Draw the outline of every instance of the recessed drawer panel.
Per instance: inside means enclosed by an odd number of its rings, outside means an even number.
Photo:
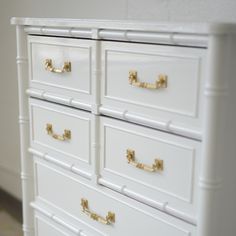
[[[51,156],[53,158],[73,166],[78,166],[78,168],[91,174],[91,154],[90,150],[91,136],[91,114],[87,112],[43,101],[31,98],[29,101],[30,106],[31,132],[31,147],[44,153]]]
[[[36,161],[36,169],[37,201],[43,202],[48,205],[53,206],[62,210],[68,215],[75,217],[87,224],[93,227],[107,235],[112,236],[130,235],[143,236],[148,232],[148,236],[164,236],[168,235],[181,236],[196,236],[196,229],[194,226],[156,210],[150,208],[146,206],[141,206],[150,209],[150,212],[139,208],[141,204],[129,199],[126,202],[126,198],[116,193],[112,195],[106,193],[101,189],[90,186],[87,184],[72,176],[68,175],[61,171],[45,165],[43,162]]]
[[[93,236],[106,236],[97,232],[96,232],[87,226],[84,225],[77,221],[74,222],[73,220],[69,219],[64,216],[58,215],[43,206],[35,204],[36,203],[31,203],[31,205],[34,209],[35,221],[35,225],[36,235],[39,236]]]
[[[91,104],[92,88],[92,77],[93,61],[95,42],[91,40],[86,40],[50,37],[28,36],[30,67],[30,87],[37,88],[49,92],[70,97],[78,100],[82,102]]]
[[[36,215],[35,218],[35,224],[36,232],[35,232],[37,236],[73,236],[76,235],[68,232],[67,232],[49,221],[41,217]]]
[[[199,170],[201,142],[196,141],[148,128],[109,118],[101,117],[101,162],[100,167],[101,183],[109,187],[120,186],[119,191],[145,203],[190,221],[194,224],[196,215],[197,183],[197,178]]]
[[[163,128],[177,130],[177,127],[184,127],[190,131],[199,131],[201,124],[200,120],[201,116],[201,102],[199,101],[203,88],[205,58],[206,50],[199,48],[191,48],[172,46],[149,45],[129,43],[107,42],[102,42],[102,69],[103,73],[102,82],[102,106],[104,110],[108,109],[124,112],[123,117],[132,120],[132,118],[129,114],[158,121],[163,123]],[[164,127],[165,122],[169,126]]]

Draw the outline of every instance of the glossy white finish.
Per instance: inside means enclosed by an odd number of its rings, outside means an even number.
[[[82,228],[78,228],[78,224],[77,226],[75,226],[70,223],[65,222],[65,220],[58,216],[45,210],[33,203],[33,204],[30,205],[34,208],[35,212],[35,221],[36,235],[43,235],[64,236],[76,236],[74,235],[81,236],[92,236],[93,234],[88,233],[83,230]]]
[[[69,233],[69,234],[81,236],[95,236],[93,235],[100,236],[105,236],[103,233],[99,232],[95,229],[92,228],[86,224],[83,224],[82,222],[67,216],[59,211],[55,208],[52,208],[47,205],[43,204],[41,203],[43,202],[35,202],[31,203],[31,206],[34,210],[35,214],[35,218],[39,218],[52,225],[58,229],[60,229]]]
[[[92,122],[90,113],[78,110],[74,110],[70,108],[62,107],[58,105],[45,102],[40,100],[30,99],[29,103],[30,109],[30,117],[31,125],[30,129],[31,137],[31,147],[35,148],[55,157],[59,161],[63,161],[67,163],[73,164],[89,174],[91,174],[91,165],[93,165],[91,158],[91,128]],[[71,139],[63,141],[55,139],[52,136],[48,135],[46,128],[47,124],[52,124],[54,133],[62,136],[65,130],[71,130]]]
[[[128,112],[125,110],[116,110],[111,107],[111,108],[100,107],[99,110],[101,114],[108,116],[113,117],[134,123],[140,124],[146,126],[147,126],[161,130],[163,130],[171,133],[180,135],[193,138],[199,140],[203,139],[202,138],[202,132],[184,127],[182,126],[178,126],[172,123],[167,120],[163,120],[159,119],[157,120],[138,115],[138,114],[130,112]]]
[[[197,198],[197,187],[199,168],[199,164],[201,160],[200,150],[201,144],[197,141],[190,140],[185,138],[175,136],[147,128],[108,118],[101,117],[101,131],[100,135],[101,145],[101,155],[100,174],[102,179],[113,184],[123,186],[123,194],[130,192],[140,196],[139,200],[143,201],[149,205],[165,211],[172,214],[171,208],[175,212],[174,215],[196,224]],[[152,166],[156,158],[163,160],[164,164],[163,171],[152,172],[152,173],[136,168],[128,163],[126,156],[127,149],[131,149],[135,151],[135,158],[137,162]]]
[[[179,224],[170,217],[169,222],[165,220],[160,219],[157,213],[156,217],[151,216],[148,214],[138,210],[135,206],[128,205],[112,198],[101,192],[95,188],[85,184],[81,181],[70,176],[52,167],[48,167],[46,163],[36,162],[36,195],[39,201],[42,201],[49,205],[62,209],[72,216],[76,217],[81,220],[94,227],[108,235],[113,235],[115,236],[126,235],[128,231],[130,235],[135,235],[139,236],[144,235],[148,229],[149,235],[156,235],[156,228],[158,228],[158,233],[160,236],[169,235],[184,236],[195,235],[195,227],[188,224]],[[89,218],[82,210],[80,203],[82,198],[86,198],[89,202],[89,208],[93,211],[102,216],[106,215],[109,210],[116,214],[116,222],[110,225],[104,225]],[[64,186],[64,191],[61,191],[60,185],[55,185],[55,183],[59,183]],[[66,193],[70,193],[67,201],[65,201]],[[140,224],[133,224],[133,219]],[[45,185],[45,180],[48,183]]]
[[[27,89],[26,92],[28,95],[32,97],[41,99],[66,105],[68,106],[77,108],[89,111],[92,110],[92,105],[85,103],[71,97],[66,96],[48,92],[44,90],[34,89],[30,88],[32,89]]]
[[[195,34],[214,34],[236,33],[236,28],[235,24],[231,23],[182,23],[166,22],[146,21],[129,20],[131,21],[123,20],[125,21],[117,20],[107,20],[85,19],[74,19],[40,18],[25,18],[15,17],[11,19],[11,24],[21,25],[44,26],[50,26],[61,27],[88,28],[86,29],[93,28],[114,29],[116,30],[127,29],[131,30],[165,32],[173,32]]]
[[[12,21],[24,26],[18,26],[18,49],[20,104],[21,144],[23,194],[24,204],[24,228],[25,236],[35,236],[32,223],[33,215],[29,207],[30,201],[35,201],[35,206],[50,212],[50,218],[61,223],[63,229],[68,228],[68,222],[79,222],[101,235],[142,235],[147,234],[156,236],[157,232],[164,236],[180,235],[209,236],[235,235],[236,229],[235,218],[236,178],[235,169],[236,162],[234,157],[236,152],[235,137],[235,93],[236,83],[234,78],[236,65],[235,26],[230,24],[205,24],[193,25],[122,22],[94,21],[92,20],[18,19]],[[89,37],[93,45],[93,59],[91,89],[92,99],[88,102],[67,92],[66,86],[62,85],[61,91],[54,88],[50,90],[49,86],[41,87],[37,84],[29,89],[26,59],[27,55],[26,34],[30,33],[59,36],[51,38],[57,43],[62,41],[75,42],[77,37]],[[77,149],[80,144],[70,146],[57,145],[40,133],[48,119],[52,119],[63,131],[68,124],[83,132],[83,138],[88,136],[88,129],[80,119],[85,117],[90,124],[89,155],[85,150],[85,145]],[[128,80],[128,71],[138,68],[138,75],[151,81],[157,70],[152,61],[161,62],[161,67],[170,74],[169,96],[152,96],[147,91],[138,93],[139,89],[131,86],[126,88],[123,83]],[[156,178],[127,164],[124,151],[131,146],[135,147],[137,159],[151,164],[156,153],[165,159],[164,172]],[[116,212],[116,221],[114,225],[104,226],[92,220],[81,212],[80,201],[81,197],[88,198],[90,209],[104,216],[108,210]],[[26,90],[30,96],[39,98],[46,101],[31,100],[31,104],[35,104],[32,115],[36,110],[31,126],[37,131],[40,142],[48,146],[29,144],[28,101],[26,97]],[[84,152],[84,159],[90,163],[85,167],[79,159],[80,152]],[[35,158],[34,177],[31,159],[28,150]],[[34,185],[31,181],[33,177],[35,185],[35,194],[32,192]],[[33,36],[39,39],[45,40],[43,36]],[[130,123],[115,120],[115,118],[125,120]],[[181,77],[182,83],[177,83],[177,79]],[[62,36],[74,37],[74,39],[63,38]],[[119,40],[127,42],[112,42],[112,40]],[[84,109],[91,112],[81,111],[75,108]],[[104,119],[103,115],[111,117]]]
[[[235,201],[236,195],[236,184],[235,186],[236,176],[235,172],[236,160],[235,156],[236,150],[235,140],[236,128],[235,124],[236,114],[235,103],[236,97],[235,93],[236,83],[235,76],[236,60],[236,56],[235,36],[229,35],[218,37],[210,36],[210,45],[208,53],[209,65],[207,80],[205,87],[205,107],[204,111],[205,117],[204,127],[203,156],[206,160],[201,163],[201,170],[199,178],[199,185],[200,189],[199,200],[199,207],[198,223],[199,221],[198,235],[202,236],[215,235],[234,235],[236,231],[235,217],[236,207]]]
[[[102,107],[122,111],[134,113],[138,116],[164,122],[197,131],[201,130],[202,119],[201,118],[202,114],[201,109],[202,108],[203,88],[205,73],[205,58],[206,50],[197,48],[170,47],[155,45],[142,45],[142,47],[138,44],[111,42],[102,42],[102,82],[101,101]],[[129,84],[129,71],[137,70],[138,81],[154,84],[160,74],[164,74],[168,77],[167,88],[153,89],[139,88]]]
[[[52,224],[48,222],[43,218],[36,216],[35,215],[36,234],[39,235],[45,235],[62,236],[67,236],[71,235],[72,236],[72,234],[69,234]]]
[[[78,16],[82,18],[111,19],[132,19],[158,21],[169,21],[173,22],[177,21],[188,22],[200,21],[203,22],[207,21],[210,22],[214,21],[221,22],[236,22],[236,16],[235,12],[236,4],[236,0],[228,0],[224,1],[220,0],[208,0],[200,1],[190,0],[188,1],[184,0],[168,1],[170,0],[149,1],[148,3],[144,0],[121,0],[117,1],[101,0],[86,1],[80,0],[74,1],[73,4],[68,4],[66,1],[59,4],[57,0],[45,1],[47,0],[36,1],[32,4],[27,0],[13,0],[9,1],[1,1],[2,5],[0,12],[3,20],[1,20],[1,28],[4,32],[4,37],[1,38],[0,50],[2,55],[8,55],[1,63],[0,67],[2,72],[0,100],[5,101],[1,107],[1,126],[0,130],[5,133],[6,126],[12,126],[11,131],[5,135],[5,139],[0,143],[2,156],[0,159],[1,164],[6,168],[10,169],[9,174],[2,169],[3,176],[0,179],[0,184],[2,188],[7,188],[12,194],[19,195],[14,193],[21,187],[17,181],[20,175],[19,141],[13,144],[12,136],[19,136],[16,122],[18,113],[17,98],[18,97],[16,84],[13,79],[16,73],[16,66],[12,58],[15,58],[15,33],[13,29],[9,24],[9,19],[14,15],[20,16],[47,17],[64,17],[77,18]],[[8,185],[7,182],[11,178],[15,178],[16,184]],[[8,149],[9,143],[16,148]],[[12,171],[18,175],[11,175]]]
[[[156,43],[180,45],[197,46],[205,47],[207,44],[207,36],[204,34],[200,35],[184,34],[181,35],[173,33],[165,32],[150,32],[152,31],[143,32],[136,30],[132,30],[132,31],[124,29],[123,30],[117,29],[114,30],[110,29],[102,29],[98,30],[94,33],[93,29],[75,28],[66,28],[46,27],[29,26],[24,29],[29,34],[43,35],[47,36],[48,35],[53,36],[51,35],[59,36],[57,35],[68,37],[79,37],[110,40],[133,41],[147,42],[152,43]]]
[[[81,167],[77,165],[72,162],[71,162],[60,160],[58,158],[48,154],[44,152],[41,152],[33,148],[29,148],[28,150],[31,154],[36,156],[47,161],[49,162],[47,163],[52,163],[71,172],[79,175],[85,177],[83,178],[91,179],[92,177],[91,173],[85,171],[81,169]]]
[[[24,236],[30,236],[34,235],[33,212],[29,205],[29,203],[34,199],[33,190],[33,164],[29,154],[27,151],[30,142],[29,131],[29,114],[27,98],[25,91],[28,87],[28,80],[26,79],[28,75],[28,67],[27,48],[27,44],[26,35],[24,34],[24,30],[22,26],[16,26],[17,48],[17,59],[16,57],[18,80],[19,107],[19,119],[20,137],[21,159],[21,175],[22,193],[23,215],[23,228]]]
[[[30,87],[46,90],[53,93],[60,94],[78,99],[80,101],[88,104],[92,104],[92,75],[94,59],[94,50],[95,42],[88,40],[84,40],[46,37],[28,36],[28,49],[30,61],[30,69],[29,73],[30,79]],[[52,61],[53,67],[61,69],[66,61],[71,62],[71,72],[57,73],[50,72],[45,69],[45,59],[51,59]]]

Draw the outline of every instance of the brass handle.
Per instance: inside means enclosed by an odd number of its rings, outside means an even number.
[[[150,172],[161,171],[163,171],[164,167],[164,161],[159,159],[155,159],[154,162],[155,163],[151,166],[145,165],[147,164],[140,163],[135,161],[135,151],[130,149],[127,149],[126,154],[126,158],[127,156],[128,163],[133,165],[137,168]]]
[[[142,88],[153,89],[167,88],[167,76],[162,74],[158,76],[158,78],[155,82],[154,84],[149,83],[145,82],[142,82],[138,81],[137,75],[137,71],[129,71],[129,83],[134,86]]]
[[[45,68],[46,70],[51,72],[58,73],[71,72],[71,62],[67,61],[68,62],[64,62],[64,64],[62,68],[63,69],[56,68],[53,66],[52,59],[46,59],[45,62]]]
[[[82,198],[81,201],[82,211],[92,219],[101,223],[107,225],[114,223],[115,223],[115,214],[109,211],[106,217],[99,216],[99,215],[95,213],[90,211],[88,205],[88,200]]]
[[[54,138],[55,139],[62,141],[70,140],[71,138],[71,131],[66,129],[64,130],[64,134],[60,135],[54,133],[52,124],[47,124],[46,127],[47,134]]]

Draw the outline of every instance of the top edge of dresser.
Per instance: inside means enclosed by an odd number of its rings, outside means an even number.
[[[75,28],[98,29],[128,30],[144,31],[164,33],[203,34],[203,35],[218,34],[236,34],[236,24],[232,23],[222,22],[195,23],[185,22],[159,22],[155,21],[125,20],[113,20],[91,19],[80,19],[58,18],[39,18],[17,17],[11,17],[11,24],[15,25],[34,26],[41,26],[64,28]]]

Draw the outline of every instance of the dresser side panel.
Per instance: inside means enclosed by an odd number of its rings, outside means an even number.
[[[20,137],[21,159],[21,176],[22,182],[23,216],[23,228],[24,236],[34,236],[33,221],[33,214],[32,210],[28,204],[33,200],[33,182],[32,161],[28,152],[29,142],[29,117],[27,97],[26,92],[25,92],[28,87],[28,69],[27,46],[27,41],[23,26],[16,26],[17,48],[17,58],[16,58],[18,78],[19,107],[19,119]]]
[[[222,172],[222,189],[220,197],[221,201],[220,219],[221,225],[222,235],[226,235],[233,236],[236,234],[236,219],[235,215],[236,211],[236,206],[235,202],[236,198],[236,173],[235,169],[236,165],[236,141],[235,137],[236,133],[236,127],[235,123],[236,119],[236,95],[235,91],[236,87],[236,36],[229,36],[227,39],[227,43],[225,48],[228,54],[228,58],[225,63],[225,65],[227,72],[228,88],[228,92],[226,110],[225,116],[223,122],[225,126],[225,131],[221,133],[222,139],[222,154],[221,158],[222,162],[221,166]]]
[[[236,230],[235,217],[236,207],[235,203],[236,195],[236,189],[235,185],[236,177],[235,171],[236,161],[235,155],[236,151],[235,138],[236,128],[234,124],[236,118],[235,105],[236,96],[235,94],[236,82],[235,78],[236,58],[236,48],[234,43],[235,37],[227,35],[213,35],[209,37],[208,68],[207,81],[205,85],[204,98],[204,113],[203,152],[203,156],[199,180],[200,192],[199,196],[198,233],[199,236],[219,236],[226,235],[231,236],[235,235]]]

